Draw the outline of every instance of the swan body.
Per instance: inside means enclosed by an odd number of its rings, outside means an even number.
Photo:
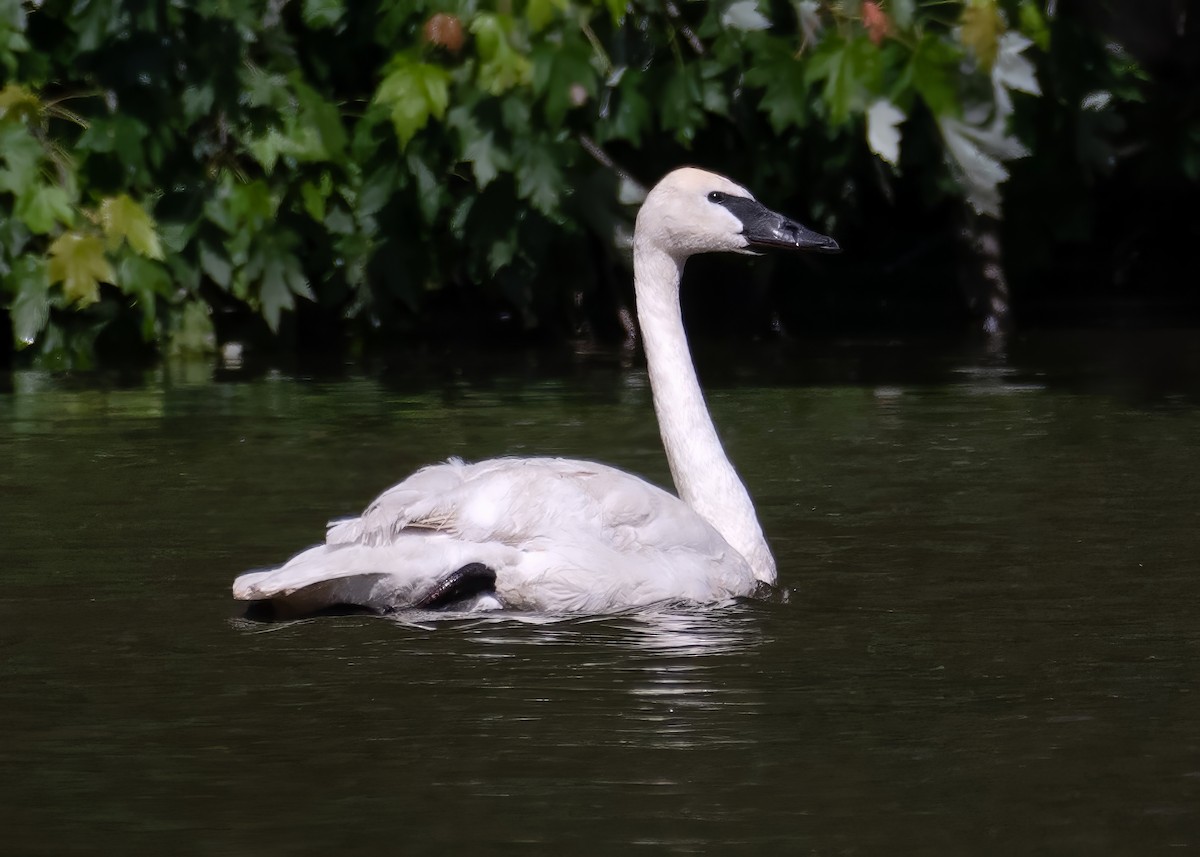
[[[603,613],[666,601],[715,602],[753,594],[759,586],[775,584],[776,568],[747,492],[724,453],[708,412],[690,357],[679,308],[679,282],[688,256],[709,251],[753,252],[762,246],[837,251],[837,243],[765,208],[740,186],[718,175],[690,167],[671,172],[650,191],[638,215],[634,239],[634,270],[638,312],[657,417],[678,497],[637,477],[602,464],[557,458],[502,458],[470,464],[457,460],[424,468],[380,495],[360,517],[331,522],[324,543],[302,552],[278,568],[245,573],[235,580],[232,593],[239,600],[270,603],[279,615],[296,615],[347,604],[381,611],[446,605],[538,611]]]
[[[726,543],[717,530],[674,495],[615,468],[589,462],[554,458],[504,458],[469,464],[456,460],[424,468],[380,496],[361,517],[332,523],[324,543],[299,554],[280,569],[244,575],[235,584],[234,595],[241,599],[291,598],[300,613],[338,603],[387,609],[416,602],[440,580],[469,563],[480,563],[495,571],[495,599],[504,607],[529,611],[604,612],[674,599],[699,602],[721,600],[753,592],[757,580],[748,563]]]

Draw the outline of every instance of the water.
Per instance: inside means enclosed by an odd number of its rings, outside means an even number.
[[[489,358],[321,382],[280,376],[212,383],[206,367],[163,370],[122,382],[17,373],[0,401],[0,813],[5,854],[441,854],[468,846],[475,853],[672,853],[943,854],[1146,854],[1200,847],[1200,712],[1195,695],[1200,639],[1200,410],[1191,337],[1118,338],[1030,340],[1000,356],[935,345],[826,345],[709,355],[701,363],[718,423],[758,503],[789,600],[546,623],[532,617],[424,623],[355,616],[265,626],[241,620],[227,587],[239,570],[275,561],[317,539],[326,517],[360,510],[377,492],[425,461],[533,451],[594,457],[666,482],[644,377],[601,357],[555,366]]]

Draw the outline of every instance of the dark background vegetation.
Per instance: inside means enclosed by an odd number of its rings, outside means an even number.
[[[470,341],[621,342],[632,297],[623,242],[641,189],[686,162],[728,173],[769,203],[837,237],[847,252],[831,260],[765,259],[750,267],[704,258],[691,265],[686,308],[693,332],[739,337],[1127,324],[1180,325],[1200,321],[1194,248],[1200,238],[1200,20],[1183,0],[892,2],[675,2],[544,0],[345,3],[341,0],[0,2],[0,312],[4,358],[59,369],[243,342],[257,348],[360,353],[381,343]],[[872,137],[873,109],[882,102],[896,111],[897,149]],[[969,158],[954,156],[950,121],[968,127]]]

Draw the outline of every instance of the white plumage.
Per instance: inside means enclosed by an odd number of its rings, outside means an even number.
[[[669,174],[650,192],[638,216],[634,242],[635,288],[649,375],[661,432],[680,498],[629,474],[601,464],[556,458],[504,458],[470,464],[455,460],[421,469],[377,498],[360,517],[331,523],[324,543],[304,551],[279,568],[242,574],[232,586],[235,599],[270,602],[283,614],[301,614],[341,604],[391,611],[427,602],[429,593],[465,566],[482,566],[495,575],[494,591],[472,592],[466,606],[554,612],[607,612],[666,601],[713,602],[752,594],[759,585],[775,583],[775,565],[747,493],[723,451],[710,418],[690,358],[679,309],[679,282],[687,256],[711,250],[750,252],[761,245],[836,250],[836,243],[760,206],[746,190],[721,176],[687,167]]]
[[[412,603],[447,574],[476,561],[496,571],[496,598],[505,607],[532,611],[599,612],[668,600],[709,601],[752,592],[755,579],[747,564],[710,525],[676,497],[633,476],[603,465],[566,459],[514,458],[468,464],[456,461],[424,468],[380,496],[361,517],[332,523],[325,544],[304,551],[278,570],[242,575],[234,585],[235,596],[246,600],[291,597],[300,611],[339,603],[388,608]]]

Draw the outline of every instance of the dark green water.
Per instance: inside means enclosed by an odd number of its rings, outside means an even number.
[[[701,360],[717,421],[760,509],[790,600],[554,623],[493,619],[422,626],[373,617],[330,618],[272,626],[241,621],[227,588],[239,570],[279,560],[320,537],[325,518],[353,512],[416,466],[443,457],[539,452],[588,456],[666,481],[644,376],[598,359],[553,368],[464,357],[460,371],[428,364],[371,377],[321,381],[271,376],[214,383],[207,367],[159,370],[127,384],[18,372],[0,398],[0,853],[18,855],[583,853],[930,854],[1152,854],[1200,849],[1200,387],[1195,336],[1135,339],[1114,352],[1110,337],[1017,343],[1004,358],[944,347],[830,345]]]

